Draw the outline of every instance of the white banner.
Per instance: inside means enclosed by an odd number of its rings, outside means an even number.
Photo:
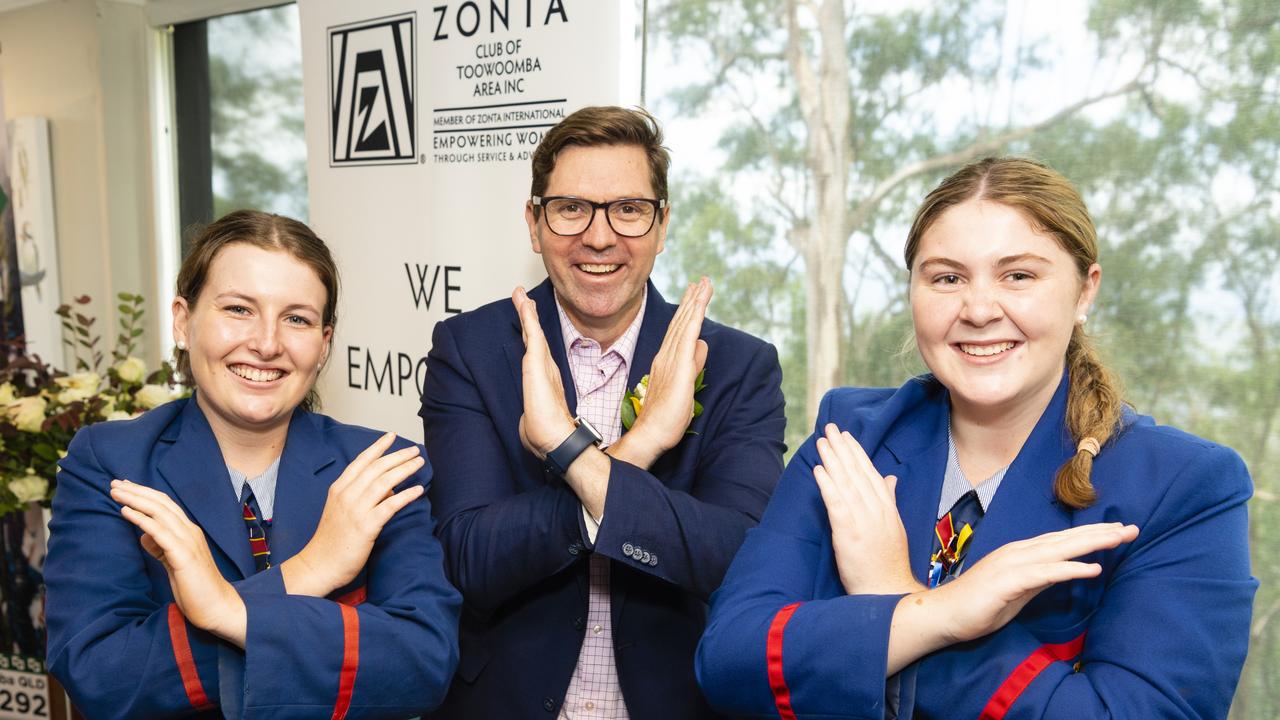
[[[510,295],[516,284],[534,285],[545,276],[540,259],[530,249],[522,211],[531,186],[530,154],[545,131],[573,110],[586,105],[637,103],[640,77],[639,20],[633,0],[447,0],[351,3],[344,0],[305,0],[300,3],[311,225],[334,251],[342,276],[342,295],[333,353],[319,384],[325,412],[347,422],[390,430],[420,441],[423,432],[417,414],[431,330],[443,318]]]

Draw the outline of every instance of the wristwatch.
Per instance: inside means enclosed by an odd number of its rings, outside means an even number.
[[[542,465],[545,471],[559,477],[564,477],[573,461],[591,445],[598,445],[603,439],[601,435],[583,416],[578,416],[573,419],[576,427],[573,433],[556,448],[547,454]]]

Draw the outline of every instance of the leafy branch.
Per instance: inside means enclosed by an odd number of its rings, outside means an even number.
[[[56,313],[62,319],[63,343],[70,350],[77,371],[100,371],[103,358],[102,352],[98,348],[102,336],[93,333],[92,327],[97,320],[73,309],[72,305],[64,303],[57,308]],[[87,294],[72,299],[77,306],[89,305],[90,298]]]

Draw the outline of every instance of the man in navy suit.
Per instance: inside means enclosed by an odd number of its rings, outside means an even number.
[[[574,113],[548,132],[533,156],[532,196],[524,208],[533,251],[540,254],[550,277],[534,289],[438,323],[433,335],[421,412],[429,458],[437,471],[430,493],[450,578],[464,593],[460,668],[437,718],[693,718],[712,714],[696,686],[691,659],[705,623],[707,597],[719,584],[747,529],[757,523],[782,470],[784,416],[780,365],[771,344],[703,318],[713,290],[706,278],[689,286],[679,306],[667,303],[648,280],[656,257],[663,249],[668,222],[667,155],[657,123],[644,111],[594,106]]]

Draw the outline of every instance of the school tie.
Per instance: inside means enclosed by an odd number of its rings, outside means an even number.
[[[978,524],[981,520],[984,513],[975,490],[970,490],[958,499],[947,513],[937,521],[928,581],[928,587],[933,588],[955,577],[962,571],[966,553]]]
[[[271,567],[271,558],[268,543],[268,535],[270,528],[270,521],[261,519],[261,514],[258,504],[247,481],[243,486],[241,497],[243,517],[248,531],[249,540],[257,571],[261,571]]]

